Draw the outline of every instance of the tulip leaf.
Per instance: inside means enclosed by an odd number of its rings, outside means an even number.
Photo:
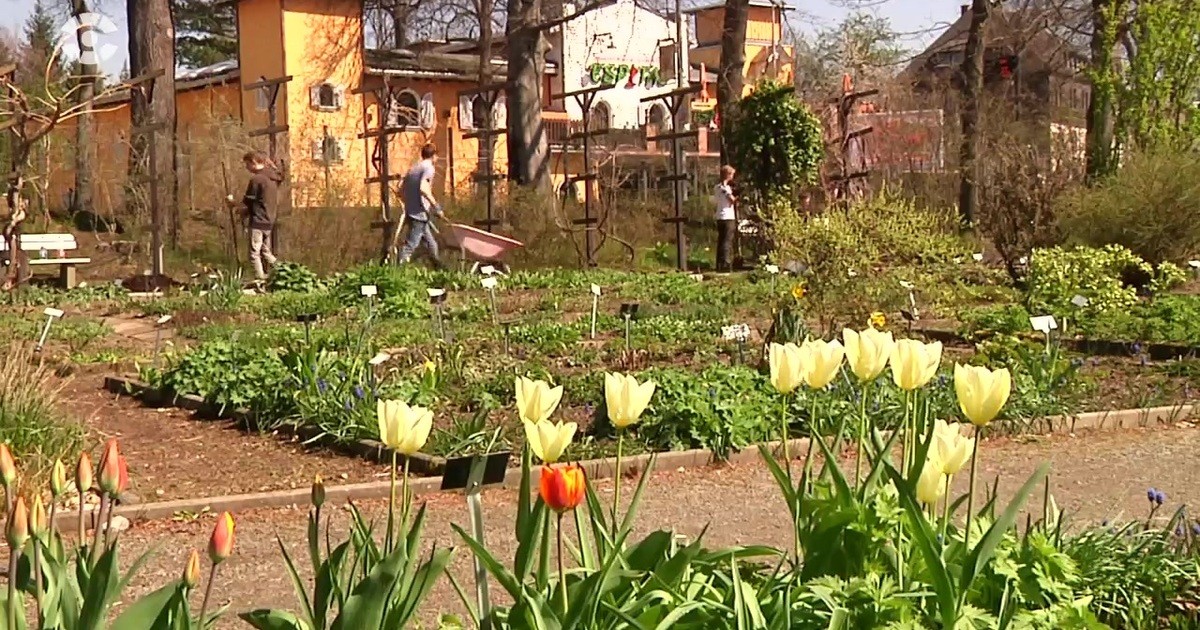
[[[792,484],[792,480],[779,464],[767,445],[759,444],[760,455],[776,482],[788,505],[789,512],[794,522],[797,516],[799,501],[799,492]]]
[[[627,531],[631,529],[635,521],[637,510],[642,496],[651,472],[654,468],[656,460],[656,455],[652,454],[646,463],[646,465],[642,471],[638,484],[632,496],[621,525],[621,531]],[[619,476],[615,481],[619,484],[620,480]]]
[[[116,618],[111,627],[116,629],[125,628],[153,628],[158,627],[175,602],[182,587],[181,582],[177,580],[149,594],[142,597],[130,605]],[[107,619],[101,619],[101,625]]]
[[[520,580],[501,565],[486,547],[466,533],[459,525],[451,523],[451,527],[464,541],[489,572],[514,599],[520,599],[526,590]]]
[[[532,573],[536,552],[544,535],[545,516],[547,508],[539,499],[533,507],[523,528],[518,529],[518,543],[514,559],[514,573],[522,580]]]
[[[1005,535],[1015,524],[1020,512],[1028,498],[1049,472],[1050,462],[1045,462],[1030,477],[1015,495],[999,518],[994,521],[981,540],[968,555],[964,562],[960,586],[962,594],[968,592],[974,580],[993,556],[997,547],[1003,539]]]
[[[239,618],[258,630],[313,630],[293,613],[285,611],[261,609],[239,614]]]
[[[403,628],[408,626],[440,576],[445,572],[453,554],[453,549],[435,549],[431,554],[429,560],[413,573],[402,580],[393,594],[401,596],[387,616],[383,628]]]
[[[281,539],[277,535],[277,542],[283,556],[285,565],[296,595],[300,602],[303,608],[302,612],[306,621],[311,625],[315,625],[315,620],[312,603],[309,598],[305,584],[299,576],[292,559]]]
[[[312,603],[313,607],[311,620],[315,630],[323,630],[327,626],[326,622],[331,606],[335,590],[339,589],[336,582],[341,573],[344,560],[350,546],[350,542],[345,542],[329,553],[325,561],[316,573],[313,599]]]
[[[943,627],[954,628],[958,615],[958,596],[953,579],[944,562],[936,535],[925,517],[922,509],[916,498],[911,484],[905,480],[898,470],[888,463],[887,471],[897,489],[901,503],[904,508],[904,514],[911,524],[910,530],[913,538],[925,561],[935,594],[937,599]],[[900,558],[898,562],[904,562],[904,558]]]
[[[81,630],[102,630],[107,619],[109,608],[119,592],[119,583],[117,563],[117,547],[114,546],[101,554],[88,579],[79,621]]]

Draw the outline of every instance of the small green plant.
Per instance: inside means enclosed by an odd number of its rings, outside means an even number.
[[[267,285],[271,291],[282,292],[309,293],[323,289],[323,284],[317,274],[307,267],[298,263],[286,261],[282,261],[272,269]]]
[[[1156,268],[1122,246],[1106,245],[1100,248],[1085,247],[1036,249],[1030,259],[1027,304],[1031,311],[1062,316],[1099,313],[1130,308],[1138,302],[1138,286],[1144,287],[1147,292],[1165,290],[1182,279],[1182,274],[1161,265]],[[1087,305],[1080,308],[1071,302],[1078,295],[1087,299]]]

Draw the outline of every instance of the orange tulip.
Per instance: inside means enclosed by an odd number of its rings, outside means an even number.
[[[88,452],[83,452],[80,456],[76,471],[75,481],[78,491],[81,495],[91,490],[94,483],[94,468]]]
[[[7,539],[11,550],[16,550],[21,549],[29,537],[29,514],[23,497],[18,497],[14,508],[8,522]]]
[[[5,489],[9,489],[16,478],[17,474],[15,463],[7,444],[0,443],[0,481]]]
[[[121,473],[119,449],[117,439],[111,438],[106,443],[100,464],[100,475],[99,484],[104,493],[111,497],[117,497],[120,492]]]
[[[547,506],[559,513],[575,509],[584,499],[586,486],[583,470],[577,465],[570,465],[557,467],[548,465],[542,468],[540,479],[540,496]]]
[[[233,551],[235,526],[233,518],[229,512],[223,512],[218,519],[209,541],[208,552],[210,559],[215,565],[230,557]]]
[[[199,584],[200,578],[200,560],[198,552],[193,549],[185,566],[185,570],[182,577],[183,583],[189,588],[194,588]]]
[[[119,456],[118,461],[118,477],[117,496],[123,494],[129,485],[129,479],[127,461],[124,456]]]

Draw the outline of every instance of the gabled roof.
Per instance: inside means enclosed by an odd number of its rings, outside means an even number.
[[[786,5],[782,1],[762,0],[750,0],[748,6],[756,8],[777,8],[784,12],[791,11],[795,8]],[[723,9],[726,3],[712,3],[683,10],[682,13],[687,14],[693,14],[707,11],[715,9]]]
[[[1007,10],[995,8],[987,21],[988,36],[988,48],[1006,48],[1021,56],[1022,64],[1048,71],[1071,76],[1078,74],[1067,62],[1072,59],[1087,59],[1085,55],[1070,43],[1046,27],[1042,17],[1032,10],[1024,11]],[[920,54],[916,55],[900,74],[905,77],[915,77],[921,74],[931,56],[943,52],[955,52],[964,50],[972,18],[970,10],[964,10],[954,22]]]

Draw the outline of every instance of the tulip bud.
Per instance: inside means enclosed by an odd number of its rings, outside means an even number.
[[[0,482],[6,490],[11,489],[12,485],[16,478],[17,474],[15,463],[7,444],[0,443]]]
[[[119,496],[127,490],[129,485],[129,479],[127,461],[123,455],[118,458],[118,473],[117,496]]]
[[[48,532],[48,527],[46,510],[40,494],[35,494],[33,498],[32,509],[29,515],[29,528],[32,535],[39,540],[43,539]]]
[[[108,440],[105,446],[100,465],[100,477],[99,484],[102,491],[110,497],[116,497],[120,491],[120,455],[117,440],[113,438]]]
[[[214,564],[218,564],[229,557],[233,552],[235,523],[229,512],[223,512],[218,519],[209,541],[208,552],[210,559]]]
[[[61,460],[56,460],[53,466],[50,481],[50,486],[52,497],[56,498],[60,497],[64,493],[67,481],[66,477],[67,475],[65,467]]]
[[[29,514],[23,497],[18,497],[16,503],[8,521],[7,536],[7,540],[11,550],[19,550],[29,538]]]
[[[314,507],[318,508],[322,507],[325,501],[325,487],[322,478],[318,473],[314,479],[311,490],[311,502]]]
[[[94,468],[90,456],[87,452],[83,452],[80,456],[75,475],[75,481],[77,489],[81,496],[91,490],[94,482]]]
[[[199,584],[200,578],[200,558],[198,552],[193,549],[188,558],[182,578],[184,585],[188,588],[194,588]]]

